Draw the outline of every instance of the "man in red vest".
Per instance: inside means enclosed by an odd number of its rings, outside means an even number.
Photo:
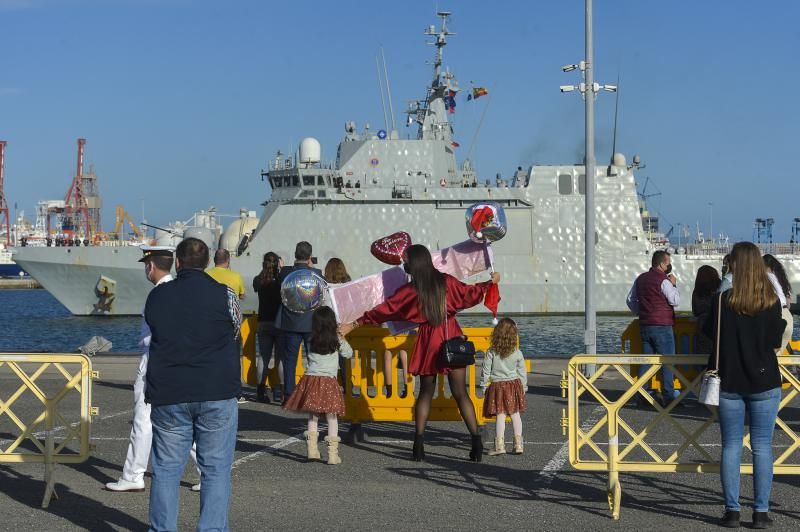
[[[639,317],[640,330],[644,354],[670,355],[675,353],[675,340],[673,331],[674,319],[674,308],[680,304],[680,294],[676,286],[676,277],[671,274],[671,258],[668,252],[660,250],[653,253],[650,270],[637,277],[627,297],[627,304],[631,311]],[[668,404],[675,398],[674,377],[671,369],[665,366],[662,369],[662,404]],[[643,374],[650,367],[647,365],[639,365],[639,375]],[[646,384],[644,390],[649,389]]]

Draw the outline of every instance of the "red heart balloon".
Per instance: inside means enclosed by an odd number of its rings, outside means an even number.
[[[409,234],[401,231],[374,241],[371,245],[370,251],[379,261],[392,265],[400,265],[402,262],[402,255],[411,244],[411,238]]]

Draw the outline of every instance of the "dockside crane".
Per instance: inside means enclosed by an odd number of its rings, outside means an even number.
[[[5,164],[4,164],[5,148],[8,142],[1,139],[0,144],[0,230],[4,225],[6,232],[6,245],[9,246],[11,241],[11,227],[8,206],[4,191]]]
[[[90,226],[90,222],[88,205],[84,195],[83,184],[84,148],[87,140],[80,137],[77,141],[77,167],[76,172],[65,198],[65,217],[64,226],[65,232],[70,231],[77,236],[83,228],[84,234],[84,238],[90,238],[92,234]]]

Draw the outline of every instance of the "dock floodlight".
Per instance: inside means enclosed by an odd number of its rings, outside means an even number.
[[[561,85],[559,90],[563,93],[570,92],[574,91],[577,87],[573,85]]]
[[[576,64],[570,64],[562,67],[562,71],[565,72],[570,72],[576,70],[580,66]]]

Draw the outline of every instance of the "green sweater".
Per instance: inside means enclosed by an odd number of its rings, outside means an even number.
[[[305,375],[313,376],[336,377],[339,369],[339,357],[348,358],[352,358],[354,353],[352,348],[344,338],[340,338],[340,345],[338,350],[332,353],[326,354],[320,354],[312,352],[308,353],[308,366],[305,372]]]
[[[492,349],[488,349],[484,357],[480,383],[480,387],[485,389],[490,382],[509,381],[515,379],[520,379],[524,391],[527,391],[527,374],[525,360],[519,348],[505,358],[495,354]]]

